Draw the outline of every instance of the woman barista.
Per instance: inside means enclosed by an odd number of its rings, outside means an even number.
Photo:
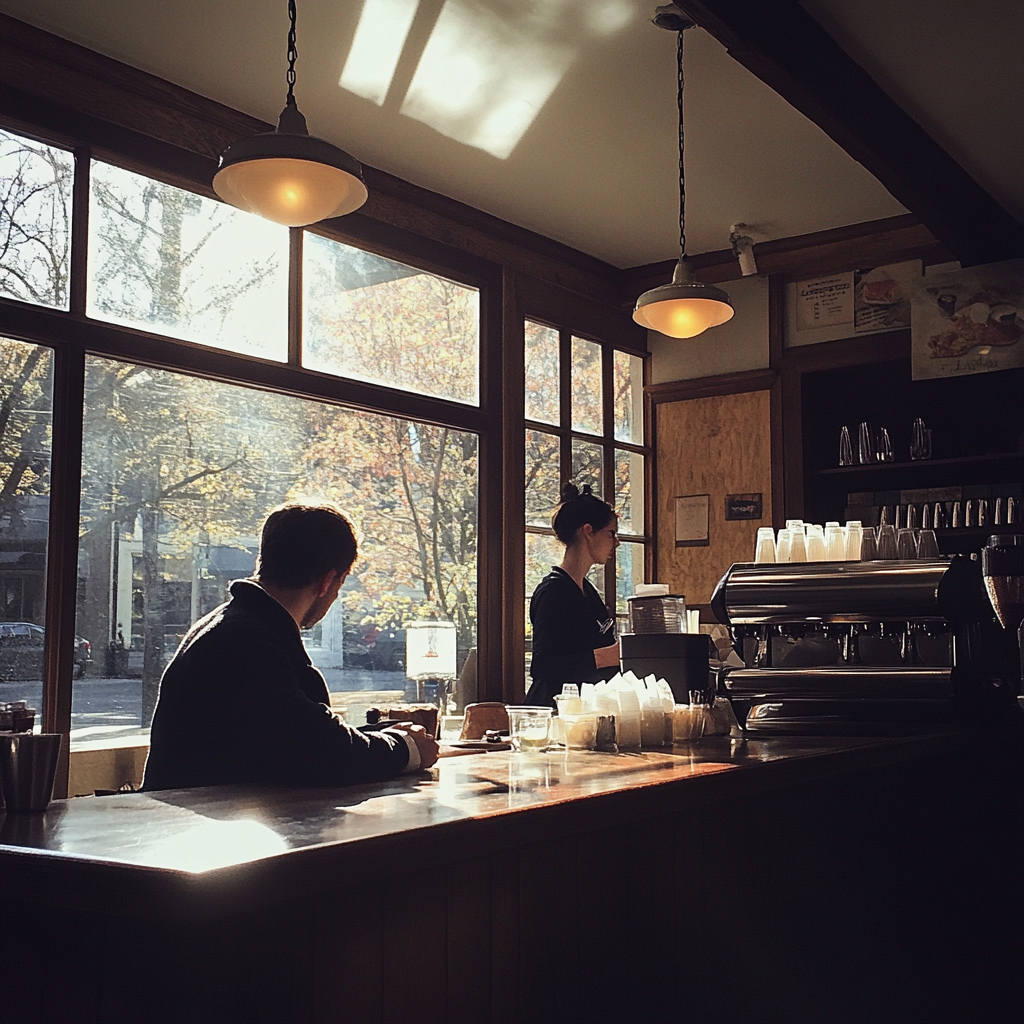
[[[590,487],[585,484],[581,492],[570,482],[562,487],[561,502],[551,521],[557,537],[567,547],[563,559],[538,585],[531,600],[530,617],[533,627],[532,685],[526,696],[526,705],[543,706],[552,705],[564,682],[595,682],[612,677],[619,664],[619,645],[615,638],[614,617],[609,617],[603,598],[585,576],[593,565],[607,563],[618,547],[616,514],[609,504],[591,494]]]

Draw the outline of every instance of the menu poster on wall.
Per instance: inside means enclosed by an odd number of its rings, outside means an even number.
[[[931,275],[915,281],[912,291],[912,375],[915,380],[990,372],[1024,366],[1024,259]]]
[[[922,276],[922,261],[915,260],[887,266],[854,271],[854,325],[857,332],[906,328],[911,327],[911,292],[914,281]]]
[[[710,494],[677,496],[675,500],[675,547],[700,546],[709,546],[709,520]]]
[[[796,324],[799,331],[852,323],[854,319],[854,276],[851,272],[797,282],[797,311]]]

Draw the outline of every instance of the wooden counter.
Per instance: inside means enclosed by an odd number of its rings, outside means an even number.
[[[938,915],[944,938],[963,917],[959,896],[946,892],[935,905],[936,870],[948,871],[959,852],[944,816],[958,807],[956,760],[960,737],[939,735],[901,739],[709,740],[670,752],[610,755],[582,752],[526,756],[492,753],[442,760],[435,769],[386,784],[329,790],[217,788],[58,801],[44,814],[0,818],[1,964],[21,979],[25,999],[7,1019],[162,1020],[628,1020],[672,1012],[678,1020],[811,1018],[845,999],[852,1017],[878,1017],[881,1002],[906,1019],[964,996],[950,990],[946,962],[965,941],[939,942],[932,926]],[[931,863],[917,862],[925,836]]]

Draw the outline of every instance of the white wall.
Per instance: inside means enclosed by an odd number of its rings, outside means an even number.
[[[766,278],[751,276],[721,286],[728,294],[736,312],[731,320],[692,339],[684,340],[668,338],[655,331],[649,331],[648,344],[651,355],[651,383],[690,379],[769,367],[768,320],[768,283]]]

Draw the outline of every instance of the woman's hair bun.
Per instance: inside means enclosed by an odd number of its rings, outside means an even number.
[[[572,482],[566,481],[561,485],[559,501],[560,505],[576,499],[580,496],[581,492]],[[584,493],[590,493],[589,485],[585,485]]]
[[[615,519],[615,513],[610,505],[593,494],[591,484],[584,484],[579,488],[571,482],[564,482],[560,491],[560,503],[552,519],[552,525],[557,537],[565,544],[571,543],[578,529],[587,522],[598,531],[608,526]]]

